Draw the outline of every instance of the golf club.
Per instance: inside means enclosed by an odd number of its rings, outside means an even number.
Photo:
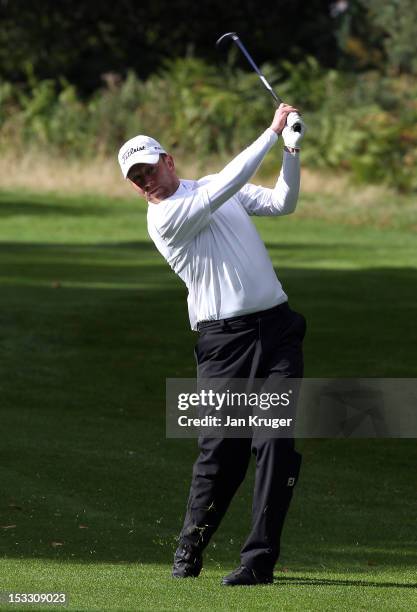
[[[216,46],[219,46],[226,39],[230,38],[234,41],[246,58],[251,66],[257,74],[265,87],[269,92],[273,98],[277,106],[282,103],[282,99],[278,95],[272,88],[270,84],[266,78],[255,63],[253,59],[241,41],[239,37],[236,32],[229,32],[222,35],[216,42]],[[300,124],[295,123],[293,127],[293,131],[300,132],[301,130]]]

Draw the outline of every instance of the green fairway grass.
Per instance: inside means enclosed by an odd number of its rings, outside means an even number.
[[[299,440],[298,447],[303,454],[303,468],[285,528],[274,585],[229,589],[220,586],[221,577],[239,565],[239,549],[249,531],[253,466],[207,551],[201,578],[182,581],[170,578],[172,559],[185,508],[196,447],[196,441],[165,439],[165,377],[193,377],[196,336],[189,328],[185,288],[156,250],[146,233],[146,205],[142,200],[5,192],[0,193],[0,331],[1,335],[0,592],[67,592],[71,610],[376,610],[417,610],[416,440]],[[402,229],[380,229],[306,218],[296,213],[286,218],[256,219],[292,307],[306,315],[305,374],[311,377],[416,377],[417,233]],[[309,203],[301,199],[300,211]]]

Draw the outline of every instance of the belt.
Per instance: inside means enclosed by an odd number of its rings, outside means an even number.
[[[222,319],[201,321],[197,323],[197,331],[199,332],[204,329],[209,328],[225,327],[229,324],[237,321],[242,322],[249,322],[272,315],[281,314],[284,312],[289,310],[289,306],[287,301],[282,303],[268,309],[251,313],[230,317]]]

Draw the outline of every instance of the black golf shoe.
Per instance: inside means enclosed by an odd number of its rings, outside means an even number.
[[[273,576],[272,572],[269,574],[264,574],[242,565],[238,568],[222,579],[222,585],[231,586],[235,586],[267,584],[273,584]]]
[[[200,551],[188,544],[180,544],[177,549],[174,556],[174,562],[172,572],[172,577],[177,578],[198,577],[202,568],[202,555]]]

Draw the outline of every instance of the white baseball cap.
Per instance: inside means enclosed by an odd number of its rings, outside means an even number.
[[[159,142],[152,138],[144,135],[139,135],[124,143],[120,149],[118,156],[118,159],[124,178],[126,178],[129,171],[132,166],[139,163],[156,164],[159,159],[159,155],[166,152],[162,147]]]

